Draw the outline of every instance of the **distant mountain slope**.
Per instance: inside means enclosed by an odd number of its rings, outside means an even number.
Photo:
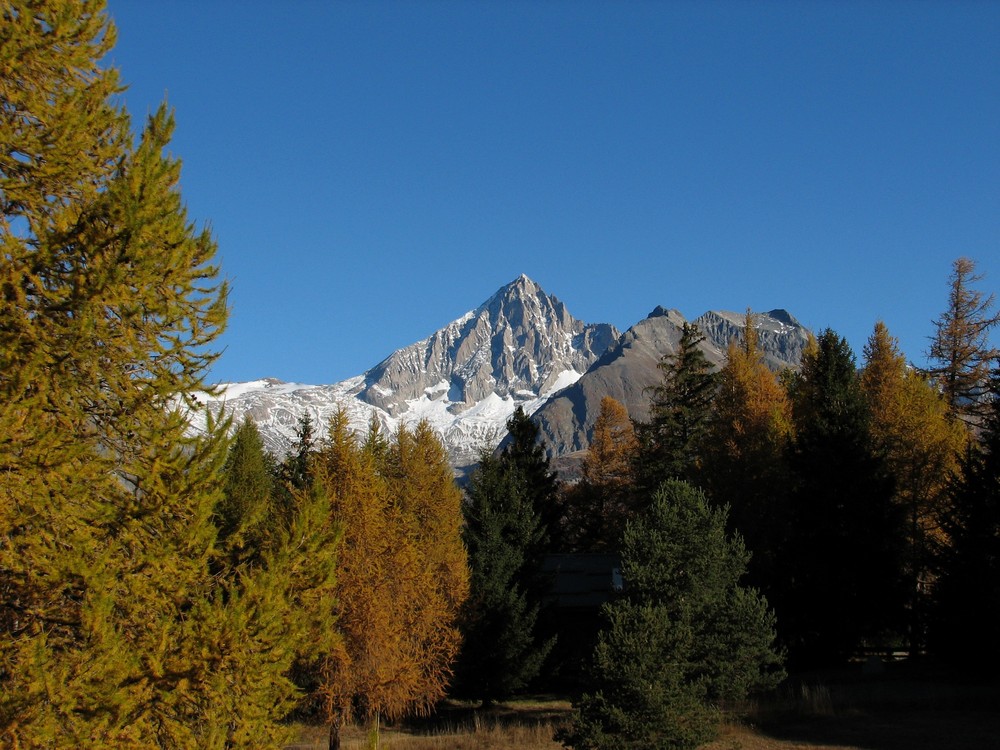
[[[328,386],[285,383],[271,379],[226,385],[218,397],[203,397],[207,409],[216,413],[223,409],[238,422],[248,415],[260,428],[267,449],[281,458],[292,445],[300,417],[307,413],[321,435],[336,409],[343,406],[353,427],[362,432],[374,416],[389,431],[426,418],[444,439],[454,466],[460,470],[476,461],[480,448],[494,446],[505,433],[505,423],[518,405],[537,418],[550,453],[557,458],[587,448],[602,397],[609,394],[626,405],[632,418],[645,419],[648,413],[648,386],[659,382],[658,361],[676,348],[684,318],[679,312],[659,307],[622,335],[609,324],[586,324],[572,317],[563,303],[523,275],[501,288],[480,306],[418,342],[398,350],[361,375]],[[808,334],[785,310],[775,310],[758,317],[761,344],[768,365],[776,369],[797,365]],[[695,320],[707,337],[704,347],[710,363],[721,366],[729,339],[742,331],[743,313],[709,312]],[[194,426],[204,425],[205,413],[194,415]]]
[[[808,339],[809,331],[784,309],[776,309],[763,313],[755,314],[759,345],[764,357],[764,361],[771,370],[778,371],[790,366],[797,367]],[[693,321],[724,357],[730,339],[741,337],[746,313],[724,312],[707,312]]]
[[[657,366],[663,356],[676,351],[685,318],[677,311],[657,307],[651,314],[624,333],[580,379],[551,398],[535,412],[534,417],[551,455],[558,457],[587,449],[603,396],[611,396],[624,404],[633,419],[645,420],[649,417],[650,388],[662,380]],[[783,309],[757,315],[757,326],[766,363],[774,370],[798,366],[809,335],[807,330]],[[740,335],[744,324],[744,313],[708,312],[693,321],[706,336],[702,348],[709,362],[718,367],[724,363],[729,340]]]
[[[586,324],[573,318],[560,300],[547,294],[524,274],[495,292],[486,302],[423,340],[397,351],[360,376],[331,385],[314,386],[267,380],[227,385],[218,398],[203,398],[209,410],[217,411],[223,408],[239,422],[247,415],[259,425],[268,450],[282,457],[292,444],[301,414],[308,414],[321,432],[338,407],[344,407],[354,428],[363,430],[374,415],[388,430],[426,418],[443,437],[456,468],[474,463],[481,447],[495,445],[505,430],[505,423],[518,404],[531,414],[548,396],[577,380],[620,335],[611,324]]]

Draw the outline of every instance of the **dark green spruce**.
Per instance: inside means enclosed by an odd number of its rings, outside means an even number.
[[[718,702],[746,697],[749,692],[774,687],[782,677],[781,658],[775,647],[775,619],[761,594],[740,585],[749,557],[740,538],[726,534],[726,509],[710,508],[703,493],[683,481],[667,480],[653,497],[648,513],[627,525],[623,551],[624,597],[605,606],[606,623],[594,655],[591,690],[577,702],[573,725],[559,736],[567,746],[581,750],[636,750],[693,748],[715,737],[719,720]]]
[[[997,624],[1000,620],[1000,362],[990,378],[990,397],[981,439],[971,446],[951,487],[951,506],[942,520],[942,526],[950,543],[941,546],[938,556],[939,581],[935,589],[935,615],[932,633],[932,647],[965,671],[993,677],[1000,666],[1000,648],[996,636]]]
[[[873,449],[867,403],[861,390],[854,355],[846,341],[829,328],[820,335],[815,352],[805,355],[802,370],[791,386],[795,435],[789,458],[793,484],[790,499],[791,538],[783,555],[787,580],[776,605],[781,626],[794,659],[804,665],[845,659],[863,645],[882,645],[897,636],[902,626],[904,596],[902,511],[893,504],[894,484],[884,459]]]
[[[457,688],[460,693],[488,704],[515,694],[526,686],[538,673],[552,645],[551,641],[539,642],[536,626],[540,607],[536,597],[538,562],[536,555],[545,533],[542,522],[533,507],[531,487],[517,465],[505,456],[497,457],[484,451],[467,491],[464,538],[470,563],[470,595],[462,614],[464,643],[457,667]]]
[[[705,338],[696,325],[684,323],[676,352],[664,356],[658,366],[662,374],[662,381],[651,389],[652,396],[649,422],[636,425],[640,448],[637,470],[637,482],[642,489],[651,495],[664,479],[693,479],[700,447],[707,430],[716,387],[717,377],[700,346]]]

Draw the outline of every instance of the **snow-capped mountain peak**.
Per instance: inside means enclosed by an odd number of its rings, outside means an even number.
[[[330,385],[289,384],[271,379],[225,385],[217,396],[199,399],[212,411],[224,410],[238,422],[248,416],[257,423],[268,450],[282,458],[294,442],[299,419],[308,414],[321,435],[336,409],[344,408],[353,427],[363,433],[374,416],[389,431],[425,419],[441,436],[457,470],[475,463],[482,448],[493,448],[506,433],[505,423],[519,404],[529,414],[534,414],[550,454],[569,459],[587,447],[602,397],[610,395],[623,403],[633,418],[645,419],[649,400],[648,389],[661,375],[657,366],[663,356],[674,352],[685,320],[681,312],[660,307],[622,335],[610,324],[588,325],[571,317],[564,304],[523,274],[491,295],[485,302],[420,341],[398,350],[361,375]],[[774,310],[756,317],[763,360],[774,369],[797,366],[809,333],[785,310]],[[721,367],[729,340],[741,334],[745,313],[708,312],[693,321],[707,337],[701,345],[711,363]],[[206,416],[204,412],[193,415],[193,426],[203,424]]]
[[[320,430],[339,406],[347,410],[352,425],[363,431],[374,414],[389,430],[425,419],[441,434],[457,468],[473,463],[482,447],[492,447],[504,433],[506,421],[519,404],[530,414],[554,393],[575,382],[619,336],[617,329],[607,324],[587,325],[571,316],[561,301],[547,294],[533,281],[523,274],[493,294],[486,302],[423,339],[395,352],[362,375],[329,386],[293,385],[266,380],[227,385],[216,399],[203,399],[211,410],[225,409],[237,422],[248,416],[256,422],[269,449],[280,457],[291,447],[300,416],[307,413]]]

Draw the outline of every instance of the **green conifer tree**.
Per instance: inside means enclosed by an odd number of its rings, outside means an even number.
[[[468,497],[463,509],[465,516],[464,537],[470,564],[470,594],[462,616],[464,641],[458,665],[458,689],[463,694],[488,704],[515,694],[537,675],[554,641],[539,642],[536,630],[539,606],[533,595],[538,569],[534,554],[544,535],[541,521],[534,511],[528,486],[523,476],[511,462],[484,451],[467,490]]]
[[[283,525],[288,519],[277,517],[275,502],[278,490],[275,483],[276,466],[272,457],[265,451],[260,433],[254,422],[248,416],[235,432],[224,469],[225,479],[223,499],[216,512],[220,546],[224,548],[234,563],[264,553],[273,540],[269,538],[276,524]]]
[[[793,382],[792,397],[795,436],[789,458],[792,474],[790,543],[783,554],[788,585],[775,605],[793,656],[803,662],[832,663],[845,658],[868,639],[882,642],[899,634],[906,592],[903,564],[904,533],[902,513],[893,502],[894,484],[883,456],[875,450],[870,428],[870,412],[862,391],[853,353],[846,341],[829,328],[820,335],[816,348],[805,355],[800,376]]]
[[[581,750],[668,748],[693,748],[711,739],[717,730],[719,700],[744,698],[750,691],[773,688],[782,677],[781,658],[774,646],[776,620],[757,591],[739,585],[749,557],[739,536],[726,536],[726,509],[711,509],[702,493],[681,480],[667,480],[655,494],[647,515],[636,518],[626,529],[623,552],[624,598],[604,606],[607,622],[595,651],[592,690],[578,701],[572,727],[560,736],[566,745]]]
[[[638,457],[637,478],[639,485],[650,497],[660,482],[670,478],[694,479],[702,441],[707,429],[717,378],[700,345],[705,339],[695,324],[684,323],[676,352],[664,356],[658,366],[662,374],[662,382],[653,387],[649,422],[637,424],[637,432],[641,446]]]
[[[311,464],[318,449],[313,421],[307,412],[300,416],[296,429],[296,438],[291,451],[286,456],[279,469],[278,474],[285,485],[289,487],[302,489],[309,486],[313,477],[313,468]]]
[[[501,453],[501,458],[522,480],[534,513],[541,520],[543,533],[533,554],[539,555],[559,544],[561,510],[558,499],[559,485],[556,475],[550,468],[550,462],[543,445],[539,438],[540,432],[538,427],[525,413],[519,404],[506,423],[509,436]]]
[[[227,425],[210,421],[206,434],[192,438],[184,411],[215,357],[213,343],[226,320],[226,290],[211,262],[216,248],[211,236],[189,224],[177,187],[180,164],[164,155],[174,124],[165,107],[151,116],[137,141],[115,96],[120,90],[116,71],[98,66],[115,38],[101,2],[46,0],[0,5],[0,429],[0,742],[13,747],[217,747],[278,745],[288,736],[280,716],[294,699],[294,687],[263,669],[297,650],[278,614],[287,590],[231,576],[217,577],[216,521],[222,498]]]
[[[951,505],[942,513],[941,524],[948,541],[940,546],[936,562],[939,579],[935,588],[935,608],[930,643],[935,652],[949,659],[963,670],[979,677],[994,678],[1000,665],[1000,647],[995,636],[996,623],[1000,617],[1000,365],[989,380],[991,397],[980,440],[972,445],[963,460],[960,471],[950,487]]]

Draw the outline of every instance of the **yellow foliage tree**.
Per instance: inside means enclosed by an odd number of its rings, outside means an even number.
[[[439,438],[426,422],[420,422],[412,432],[402,427],[397,433],[388,455],[387,473],[391,496],[398,510],[403,535],[414,552],[414,564],[408,584],[410,603],[405,612],[405,627],[419,670],[410,707],[422,712],[444,696],[452,673],[451,666],[457,655],[461,639],[456,623],[458,612],[469,592],[469,570],[466,552],[461,538],[462,518],[462,495],[455,483],[446,452]]]
[[[753,556],[751,560],[751,572],[759,584],[770,579],[786,521],[782,490],[787,484],[784,454],[792,429],[791,410],[787,392],[775,374],[764,365],[753,314],[747,310],[741,339],[729,342],[726,363],[719,374],[719,389],[715,399],[703,456],[701,482],[716,503],[730,505],[730,524],[742,533]]]
[[[331,512],[342,528],[342,544],[337,575],[337,611],[340,642],[328,658],[321,689],[334,736],[343,722],[351,718],[373,721],[376,738],[381,718],[396,719],[408,713],[425,711],[444,695],[460,639],[454,622],[468,589],[468,570],[460,535],[461,497],[452,479],[443,448],[428,426],[420,425],[413,434],[403,429],[389,442],[374,422],[363,445],[349,429],[346,414],[340,410],[331,420],[327,440],[318,457],[317,474],[331,496]]]
[[[283,717],[298,695],[285,673],[293,658],[323,639],[290,612],[324,593],[330,574],[285,546],[272,566],[221,571],[216,521],[223,496],[222,468],[227,452],[226,425],[209,421],[206,435],[191,436],[185,410],[217,355],[213,346],[227,319],[226,286],[217,279],[212,236],[189,222],[179,190],[180,162],[166,155],[174,120],[165,106],[154,112],[136,138],[117,95],[122,91],[116,70],[98,64],[116,38],[101,0],[16,0],[0,3],[0,745],[5,747],[204,748],[281,746],[289,735]],[[315,496],[288,524],[298,550],[309,550],[324,498]]]
[[[632,422],[624,405],[612,397],[606,396],[601,399],[599,416],[595,422],[593,435],[587,456],[584,461],[582,469],[584,480],[593,485],[615,491],[619,491],[633,484],[633,465],[639,445]]]
[[[928,571],[931,564],[932,546],[944,540],[938,521],[945,510],[948,482],[957,471],[969,439],[968,433],[960,421],[950,418],[948,402],[923,375],[908,366],[895,338],[891,336],[885,324],[879,320],[864,349],[865,363],[860,379],[871,413],[871,434],[879,450],[884,454],[895,481],[895,500],[905,509],[909,573],[911,577],[912,611],[916,617],[919,605],[928,592]],[[919,625],[914,623],[914,638],[919,637]]]
[[[564,490],[564,535],[570,549],[586,552],[614,551],[618,549],[626,523],[635,511],[635,466],[640,445],[633,424],[624,405],[612,397],[606,395],[602,400],[589,449],[582,465],[583,481]]]

